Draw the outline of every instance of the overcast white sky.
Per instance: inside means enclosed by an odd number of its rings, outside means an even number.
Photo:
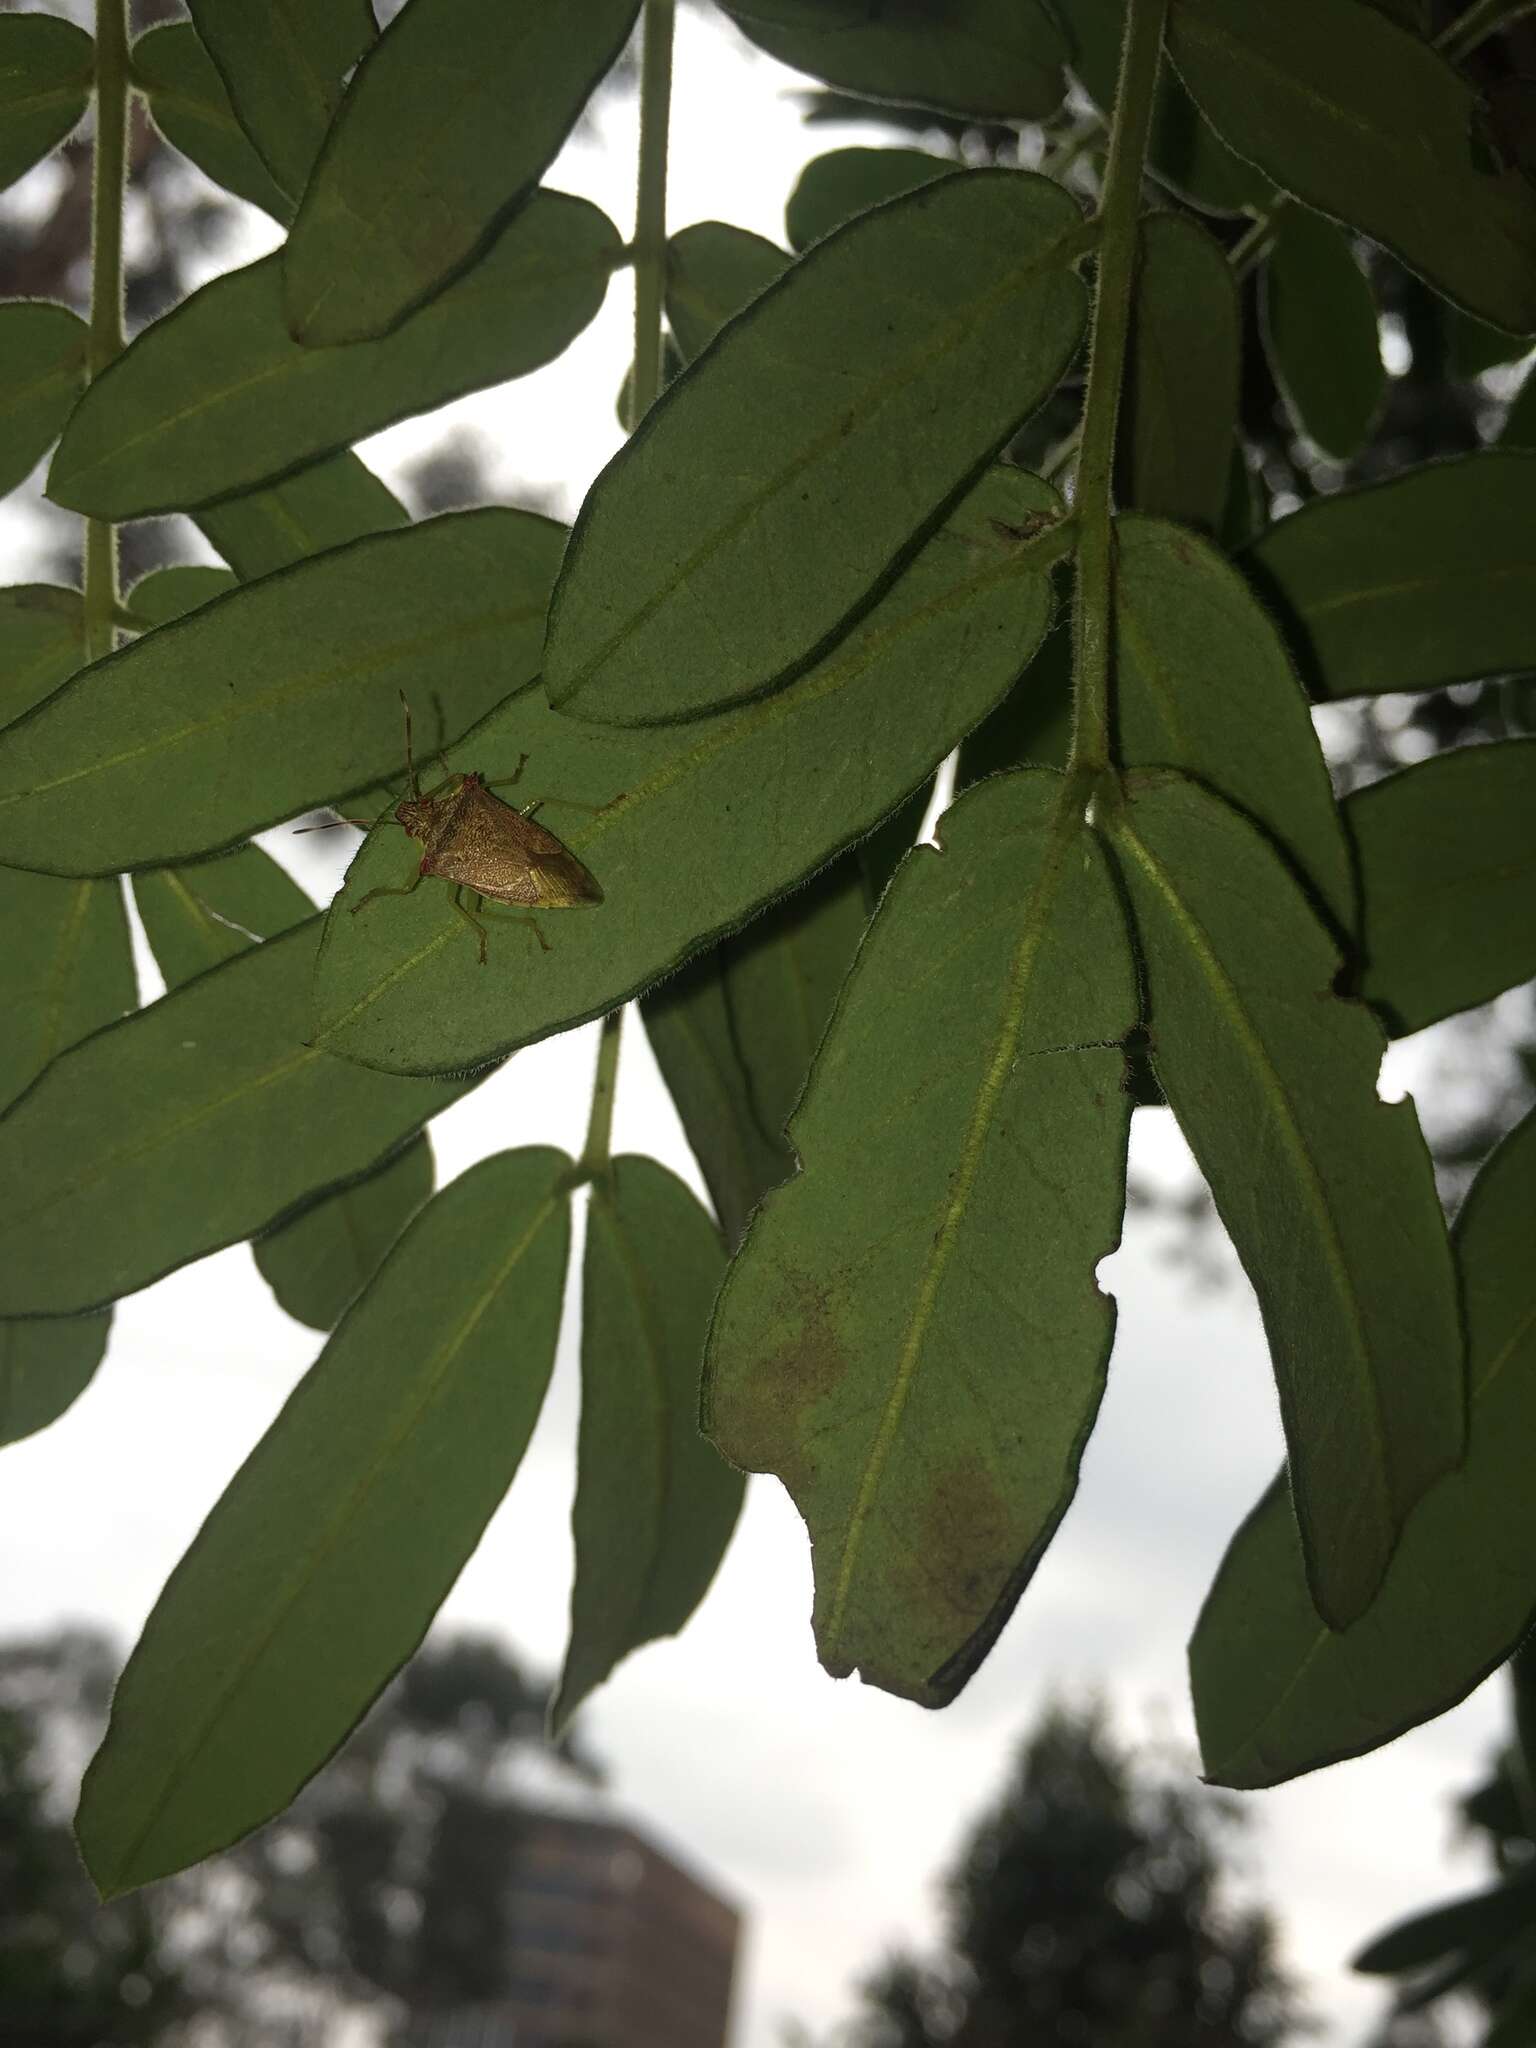
[[[1257,1313],[1240,1274],[1205,1292],[1158,1253],[1159,1228],[1136,1222],[1104,1277],[1120,1299],[1120,1332],[1103,1419],[1088,1451],[1079,1498],[999,1645],[957,1704],[937,1716],[819,1672],[809,1631],[810,1571],[802,1527],[776,1482],[755,1480],[736,1542],[708,1602],[684,1637],[635,1657],[589,1709],[588,1736],[610,1765],[619,1801],[641,1826],[714,1878],[750,1915],[733,2048],[777,2048],[787,2018],[821,2026],[848,2012],[850,1984],[888,1941],[932,1934],[931,1880],[998,1782],[1012,1747],[1051,1691],[1104,1690],[1128,1731],[1193,1741],[1183,1664],[1185,1639],[1229,1532],[1275,1468],[1281,1443]],[[66,1617],[102,1620],[130,1638],[196,1527],[318,1347],[277,1311],[242,1247],[164,1281],[121,1307],[108,1361],[87,1396],[55,1428],[5,1453],[0,1502],[0,1632],[45,1628]],[[1359,2039],[1378,1999],[1344,1967],[1350,1951],[1386,1920],[1480,1877],[1475,1861],[1448,1861],[1448,1795],[1469,1785],[1501,1728],[1505,1703],[1497,1681],[1451,1715],[1372,1756],[1252,1800],[1251,1875],[1284,1919],[1291,1956],[1336,2041]],[[669,225],[719,217],[782,239],[782,200],[807,156],[868,134],[805,129],[786,95],[794,76],[748,51],[714,20],[684,11],[679,22]],[[629,301],[620,279],[601,318],[556,365],[519,384],[392,430],[363,451],[389,477],[459,423],[493,435],[496,488],[553,490],[566,514],[620,441],[613,401],[627,360]],[[544,1417],[518,1479],[444,1611],[446,1620],[500,1631],[519,1652],[553,1669],[564,1646],[576,1411],[575,1352],[567,1335]],[[548,1141],[580,1147],[594,1039],[586,1029],[529,1050],[433,1126],[441,1180],[500,1147]],[[639,1029],[627,1031],[615,1139],[699,1180]],[[627,232],[633,211],[634,109],[612,107],[595,138],[569,147],[549,181],[597,200]],[[1166,1113],[1139,1114],[1133,1160],[1177,1174],[1182,1156]],[[322,896],[335,840],[268,840]],[[37,573],[16,515],[0,518],[6,582]],[[246,256],[276,238],[254,214]]]

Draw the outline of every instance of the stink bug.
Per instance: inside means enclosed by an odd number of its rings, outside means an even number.
[[[487,961],[487,933],[479,915],[488,899],[524,908],[528,913],[515,921],[529,925],[543,950],[550,947],[531,911],[588,907],[603,902],[603,891],[585,865],[531,815],[546,799],[538,799],[519,810],[500,800],[492,790],[518,782],[529,757],[524,754],[515,775],[498,784],[487,783],[479,773],[453,774],[431,791],[421,792],[413,757],[410,708],[403,698],[409,794],[396,805],[393,818],[424,849],[417,872],[405,886],[372,888],[351,910],[354,916],[380,897],[411,894],[424,876],[451,882],[453,906],[477,936],[479,964]],[[473,898],[473,908],[464,902],[466,891]]]

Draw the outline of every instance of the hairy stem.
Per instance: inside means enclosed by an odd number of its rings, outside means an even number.
[[[635,283],[635,334],[628,425],[632,432],[660,392],[662,363],[662,310],[667,256],[665,210],[675,0],[647,0],[644,14],[636,225],[633,247]]]
[[[123,210],[125,189],[129,70],[127,0],[95,0],[95,135],[93,164],[91,293],[88,350],[88,376],[98,376],[123,349]],[[93,517],[86,522],[84,576],[84,627],[86,660],[95,660],[111,651],[118,604],[115,526]]]
[[[1142,176],[1168,0],[1130,0],[1101,202],[1090,359],[1074,502],[1079,532],[1074,630],[1074,721],[1070,766],[1077,780],[1106,770],[1110,763],[1109,681],[1111,648],[1112,482],[1116,430],[1127,351],[1132,291],[1136,261]]]
[[[1435,39],[1435,47],[1453,61],[1461,59],[1482,42],[1536,9],[1536,0],[1475,0],[1473,4]]]
[[[607,1014],[602,1020],[587,1133],[577,1171],[578,1179],[590,1181],[605,1173],[609,1165],[612,1126],[623,1013],[622,1007]]]

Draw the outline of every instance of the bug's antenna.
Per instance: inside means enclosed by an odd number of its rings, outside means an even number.
[[[405,746],[411,795],[414,800],[420,800],[420,790],[414,763],[412,743],[412,716],[410,704],[402,688],[399,693],[404,717]]]

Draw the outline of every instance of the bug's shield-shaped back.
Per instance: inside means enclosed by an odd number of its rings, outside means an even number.
[[[472,774],[452,793],[433,802],[430,831],[422,835],[425,847],[420,872],[466,886],[484,897],[530,908],[582,907],[602,902],[602,889],[581,861],[545,828],[501,801]]]

